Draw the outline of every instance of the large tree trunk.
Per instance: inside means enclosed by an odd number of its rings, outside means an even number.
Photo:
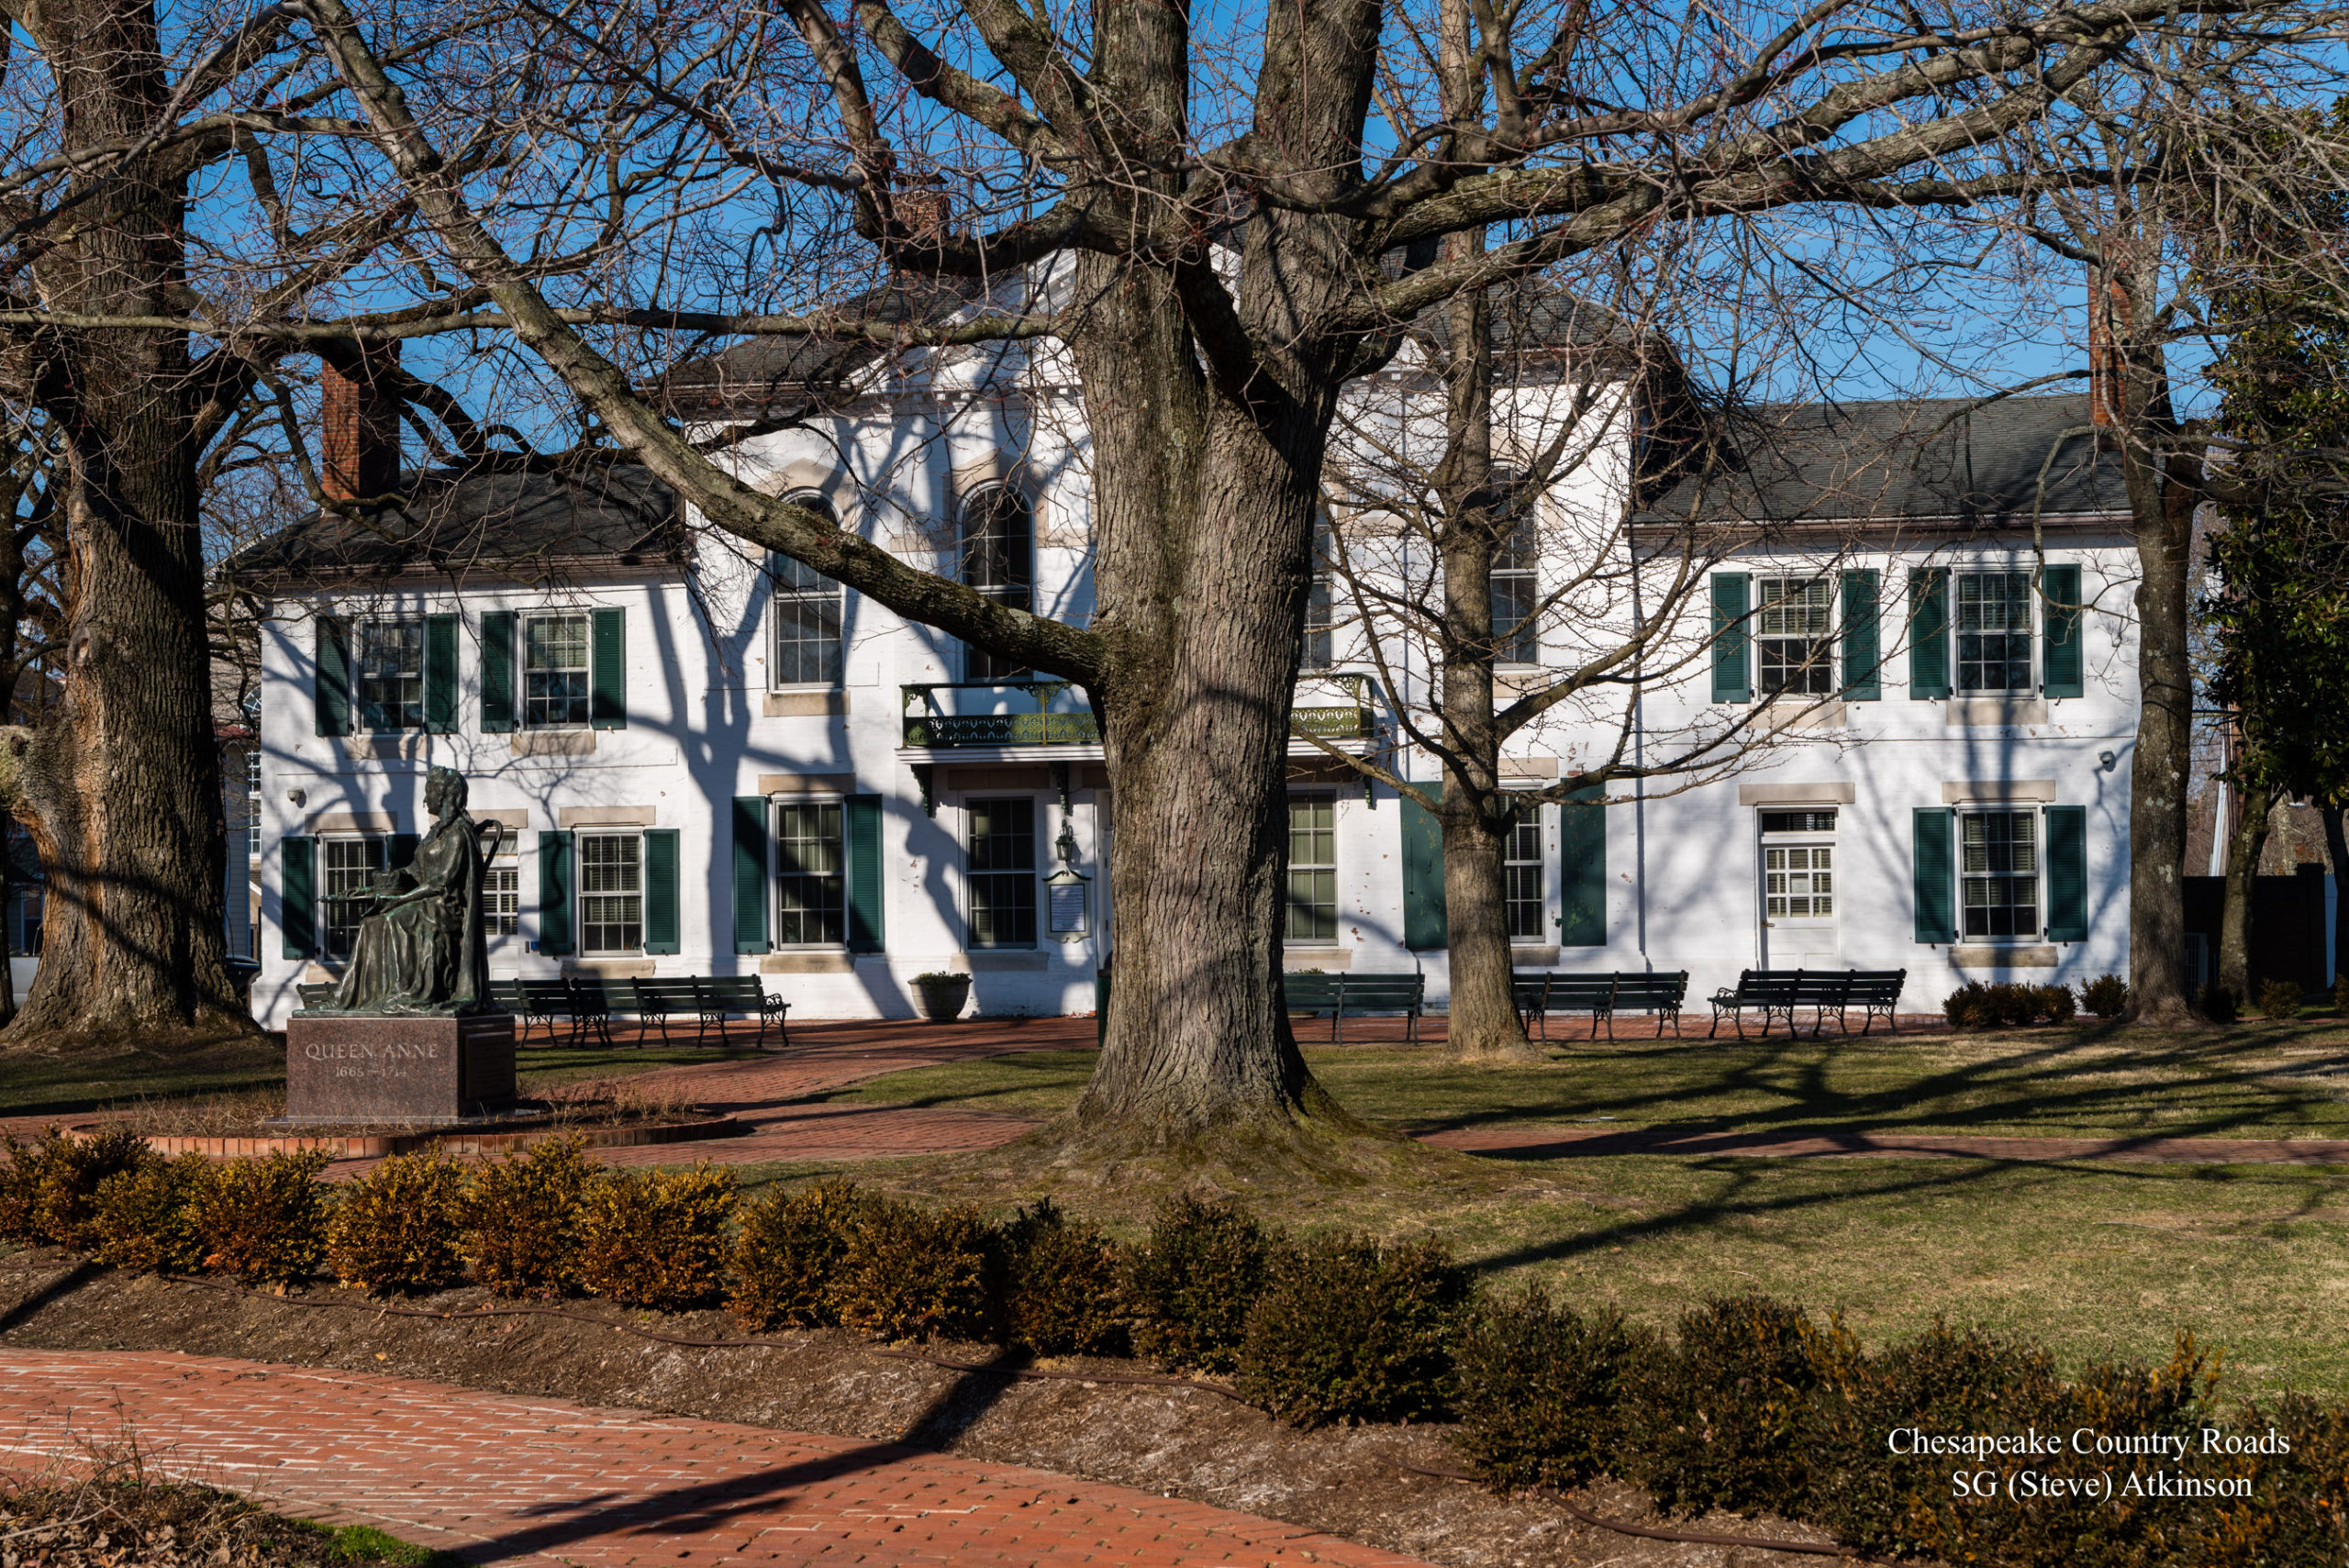
[[[34,387],[63,436],[69,549],[63,702],[24,745],[20,774],[48,877],[43,962],[6,1038],[11,1043],[139,1042],[253,1031],[227,979],[223,893],[225,824],[212,717],[186,338],[172,331],[119,330],[67,334]],[[128,167],[85,205],[69,239],[41,259],[38,272],[57,309],[95,315],[173,315],[186,206],[182,182],[148,159]],[[169,96],[153,11],[139,0],[70,0],[38,10],[41,44],[60,83],[66,149],[133,142],[154,125]]]
[[[2274,797],[2268,790],[2254,786],[2244,793],[2243,817],[2232,834],[2224,883],[2222,923],[2217,980],[2242,1005],[2249,1004],[2253,981],[2248,951],[2248,935],[2257,870],[2269,833]]]

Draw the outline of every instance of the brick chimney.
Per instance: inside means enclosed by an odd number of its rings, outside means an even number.
[[[330,500],[351,501],[381,495],[397,487],[401,457],[398,401],[377,387],[375,375],[397,363],[398,350],[395,344],[362,350],[356,377],[345,374],[330,363],[321,364],[322,410],[318,469],[321,492]]]
[[[2128,326],[2132,318],[2131,301],[2124,285],[2116,279],[2104,284],[2104,306],[2100,306],[2092,273],[2089,298],[2090,308],[2088,339],[2090,416],[2092,425],[2100,430],[2118,430],[2125,412],[2125,381],[2121,353],[2112,340],[2113,325]]]

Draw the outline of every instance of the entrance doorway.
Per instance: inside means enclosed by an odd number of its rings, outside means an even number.
[[[1837,890],[1836,811],[1832,808],[1762,809],[1759,818],[1763,966],[1774,969],[1839,967],[1841,956]]]

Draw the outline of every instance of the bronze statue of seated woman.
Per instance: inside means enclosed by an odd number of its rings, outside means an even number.
[[[469,793],[465,778],[451,770],[435,766],[428,773],[424,801],[436,820],[406,866],[375,873],[364,900],[370,911],[360,920],[350,962],[328,1005],[330,1010],[382,1014],[460,1013],[491,1009],[483,900],[485,873],[506,829],[501,822],[478,826],[464,813]]]

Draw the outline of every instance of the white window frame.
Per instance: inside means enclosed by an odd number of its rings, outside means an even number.
[[[1951,695],[1956,698],[2035,695],[2040,689],[2043,651],[2038,593],[2032,588],[2030,570],[1987,564],[1952,570],[1949,592],[1949,675]],[[2023,626],[2018,629],[1976,635],[2022,636],[2026,643],[2021,684],[1971,687],[1965,684],[1965,663],[1963,657],[1965,584],[1996,577],[2021,580]]]
[[[2047,920],[2045,829],[2043,813],[2034,806],[1959,806],[1954,839],[1955,896],[1960,941],[1971,945],[2035,945],[2043,941]],[[2032,899],[2033,924],[2030,930],[2003,933],[1976,933],[1969,929],[1968,880],[2006,883],[2009,885],[2028,879]],[[1985,828],[1985,870],[1969,873],[1967,860],[1968,825],[1995,817],[2020,820],[2029,824],[2032,867],[2026,873],[2012,871],[2012,839],[2009,838],[2008,870],[2002,872],[1989,866],[1991,847]],[[2011,903],[1980,906],[1986,909],[2020,907]]]
[[[1323,950],[1341,945],[1340,847],[1336,793],[1328,791],[1300,791],[1288,794],[1284,812],[1290,814],[1286,828],[1289,846],[1284,883],[1284,947]],[[1330,933],[1326,936],[1294,934],[1298,906],[1295,897],[1296,877],[1300,873],[1329,877]],[[1293,813],[1299,805],[1321,806],[1329,810],[1330,858],[1326,861],[1300,861],[1294,852],[1298,829]],[[1306,907],[1317,911],[1322,906],[1317,895]],[[1318,828],[1308,828],[1307,832],[1318,832]]]
[[[990,481],[956,498],[955,528],[957,580],[996,603],[1023,611],[1033,611],[1038,563],[1038,507],[1036,498],[1021,488],[1006,481]],[[972,581],[977,560],[973,551],[971,525],[975,513],[999,494],[1016,499],[1026,517],[1024,561],[1007,549],[1002,564],[1005,581],[985,583]],[[963,651],[965,680],[993,684],[1017,684],[1033,673],[1026,668],[991,669],[996,657],[966,643]]]
[[[399,735],[422,731],[424,724],[427,617],[420,613],[413,615],[378,615],[354,617],[351,624],[350,663],[349,673],[351,729],[355,735]],[[374,724],[366,694],[370,676],[365,673],[371,628],[397,627],[413,628],[415,657],[413,674],[403,673],[390,678],[405,683],[414,680],[416,723],[385,727]],[[404,709],[407,705],[404,699],[398,706]]]
[[[248,817],[247,827],[249,861],[258,862],[262,855],[262,752],[256,743],[245,751],[245,779]]]
[[[771,798],[769,805],[769,829],[768,896],[775,951],[840,951],[847,949],[850,919],[846,799],[842,796],[809,795]],[[813,941],[787,941],[783,938],[784,919],[783,892],[786,877],[834,882],[838,888],[839,939]],[[836,847],[838,869],[832,873],[786,872],[784,868],[784,813],[796,808],[828,809],[835,813],[838,826]]]
[[[1519,816],[1504,841],[1502,855],[1505,916],[1510,929],[1509,940],[1513,946],[1549,946],[1556,943],[1555,918],[1552,913],[1548,821],[1549,814],[1543,803],[1529,799],[1519,806]],[[1518,916],[1528,907],[1534,911],[1531,932],[1518,929]],[[1534,892],[1531,900],[1520,896],[1523,882],[1530,875]],[[1534,850],[1530,860],[1519,856],[1529,838]]]
[[[584,730],[590,727],[594,697],[594,611],[584,609],[551,609],[525,612],[517,617],[516,633],[520,644],[515,654],[519,681],[516,723],[520,729],[545,731]],[[531,666],[531,627],[552,621],[577,621],[584,627],[583,662],[580,666],[555,666],[535,673]],[[540,720],[536,717],[531,685],[532,673],[570,674],[576,673],[582,680],[578,719]]]
[[[1825,696],[1836,691],[1837,606],[1832,578],[1825,574],[1756,574],[1753,649],[1753,690],[1763,701],[1782,695],[1793,696]],[[1801,678],[1799,683],[1770,686],[1768,675],[1771,649],[1797,643],[1812,645],[1815,653],[1789,668]],[[1787,631],[1784,606],[1790,602],[1789,591],[1818,595],[1818,603],[1802,602],[1803,618],[1808,623],[1811,611],[1817,611],[1817,628]],[[1771,629],[1774,611],[1780,617],[1776,632]]]
[[[1759,845],[1759,890],[1764,924],[1773,929],[1828,929],[1839,924],[1842,895],[1839,884],[1842,864],[1839,834],[1842,815],[1836,806],[1759,806],[1755,822]],[[1806,900],[1807,908],[1799,915],[1775,911],[1772,897]],[[1797,815],[1810,819],[1826,817],[1825,824],[1808,819],[1801,827],[1772,826],[1771,818]],[[1805,863],[1798,867],[1786,861],[1773,866],[1773,851],[1787,856],[1801,852]],[[1822,896],[1829,902],[1827,913],[1816,913],[1816,901]],[[1787,877],[1787,884],[1774,893],[1772,876]],[[1817,886],[1816,878],[1823,873],[1830,881],[1822,893]],[[1828,855],[1827,863],[1821,868],[1814,857],[1822,849]],[[1794,892],[1793,878],[1803,878],[1802,893]]]
[[[577,889],[573,896],[575,936],[582,957],[616,957],[638,955],[643,951],[647,888],[642,829],[580,829],[576,831],[577,859]],[[633,844],[634,889],[590,890],[590,843],[624,842]],[[627,928],[628,921],[592,921],[589,917],[589,899],[623,899],[635,897],[635,943],[626,946],[592,946],[590,929],[596,926]]]
[[[1335,667],[1336,587],[1334,528],[1326,513],[1317,507],[1311,537],[1308,587],[1299,665],[1302,671],[1321,672]]]
[[[335,911],[357,906],[330,901],[333,896],[350,885],[338,886],[336,877],[360,868],[331,866],[334,846],[362,844],[373,846],[373,865],[363,870],[369,878],[387,866],[390,840],[388,835],[351,833],[320,836],[317,840],[317,951],[322,962],[347,962],[351,955],[349,941],[339,951],[332,937],[339,925]],[[361,917],[353,916],[347,924],[353,942]]]
[[[845,588],[780,554],[771,558],[768,570],[770,594],[768,651],[769,689],[776,691],[827,691],[840,689],[845,682],[846,651]],[[815,681],[785,680],[782,674],[785,606],[820,606],[828,602],[831,607],[833,674]],[[839,526],[839,518],[829,496],[818,490],[797,490],[785,495],[784,500],[821,513]]]
[[[522,937],[519,858],[514,847],[504,848],[485,867],[483,905],[484,938],[492,947]],[[509,890],[498,886],[501,879],[511,877],[515,885]],[[513,844],[513,834],[505,835],[508,847]],[[505,921],[512,922],[510,929],[499,929]]]
[[[1030,951],[1040,947],[1038,937],[1042,914],[1039,892],[1038,799],[1033,795],[993,795],[964,802],[963,862],[966,946],[973,951]],[[1019,868],[979,868],[973,865],[972,842],[977,808],[1015,803],[1025,806],[1028,817],[1029,864],[1024,873]],[[1029,932],[1026,940],[980,941],[975,893],[981,880],[1014,883],[1024,873],[1027,882],[1026,894]]]
[[[1496,542],[1494,564],[1488,573],[1488,610],[1492,611],[1495,664],[1501,669],[1531,669],[1541,664],[1541,607],[1539,580],[1540,543],[1537,511],[1515,490],[1522,482],[1512,475],[1496,475],[1496,483],[1508,485],[1508,528]],[[1509,584],[1513,594],[1522,594],[1523,611],[1506,631],[1500,623],[1497,600],[1504,579]]]

